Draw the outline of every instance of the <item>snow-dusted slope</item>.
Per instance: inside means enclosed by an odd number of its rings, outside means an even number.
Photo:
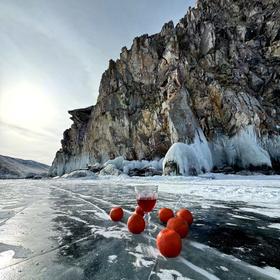
[[[47,174],[49,167],[50,166],[34,161],[30,160],[26,160],[0,155],[0,179],[15,178],[21,178],[30,177],[43,174]]]

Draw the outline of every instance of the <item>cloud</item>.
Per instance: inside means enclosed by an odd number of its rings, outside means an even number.
[[[50,164],[54,157],[55,153],[59,148],[60,144],[59,141],[60,137],[55,134],[48,131],[38,131],[31,129],[12,124],[6,123],[0,120],[0,154],[19,158],[28,159],[32,159],[43,163]]]
[[[57,138],[57,135],[53,134],[55,133],[45,132],[41,132],[33,130],[27,128],[12,124],[4,122],[0,120],[0,127],[2,127],[1,129],[2,131],[2,128],[7,129],[11,131],[13,131],[21,135],[31,139],[41,137],[53,138]],[[0,135],[1,137],[1,133]]]

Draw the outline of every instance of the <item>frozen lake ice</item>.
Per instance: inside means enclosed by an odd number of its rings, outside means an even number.
[[[280,279],[280,176],[240,176],[215,174],[198,177],[151,177],[141,178],[120,176],[116,177],[100,177],[96,179],[19,180],[0,180],[0,279],[167,279]],[[162,207],[169,207],[173,209],[188,207],[194,214],[195,221],[191,228],[188,238],[183,241],[183,249],[180,257],[168,260],[159,255],[155,245],[155,238],[158,232],[163,226],[156,216],[156,211]],[[126,221],[136,204],[133,186],[139,184],[159,184],[159,200],[152,214],[152,234],[131,235],[127,230]],[[114,205],[120,205],[126,210],[123,222],[115,223],[110,220],[107,214]]]

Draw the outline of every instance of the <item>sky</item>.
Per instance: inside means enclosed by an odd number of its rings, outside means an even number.
[[[117,59],[123,46],[130,48],[134,37],[144,34],[153,34],[159,32],[164,23],[173,20],[175,24],[186,14],[188,7],[194,5],[194,0],[145,0],[139,1],[131,0],[5,0],[0,0],[0,154],[26,159],[32,159],[50,165],[57,151],[60,147],[63,131],[72,125],[67,110],[91,106],[96,103],[102,73],[107,69],[109,59]]]

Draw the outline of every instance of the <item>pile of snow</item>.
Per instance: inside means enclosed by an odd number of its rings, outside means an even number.
[[[109,165],[113,165],[116,169],[123,170],[125,160],[123,156],[120,156],[112,160],[108,160],[108,161],[104,163],[104,167],[108,166]]]
[[[109,163],[100,171],[99,175],[104,176],[110,176],[108,175],[119,176],[121,173],[121,171],[117,168],[116,167],[114,164],[110,163]]]
[[[128,174],[130,170],[138,169],[151,168],[156,169],[154,170],[162,171],[162,166],[163,158],[159,160],[148,161],[148,160],[135,161],[137,160],[131,161],[125,161],[123,167],[123,172],[126,174]]]
[[[213,165],[211,152],[209,148],[208,143],[201,129],[197,128],[194,143],[190,144],[180,143],[176,143],[171,146],[166,155],[163,161],[163,169],[166,174],[171,175],[184,175],[184,176],[201,174],[203,172],[208,172],[212,169]],[[170,164],[174,164],[176,168],[174,171],[175,174],[170,173],[167,169]]]
[[[123,159],[125,158],[121,156],[112,160],[108,160],[104,165],[104,167],[108,169],[108,166],[112,166],[110,168],[113,166],[120,171],[126,174],[128,174],[130,170],[140,169],[149,168],[153,168],[153,169],[161,171],[162,169],[162,165],[163,159],[150,161],[146,160],[138,160],[140,161],[135,160],[131,161]],[[105,172],[100,172],[100,176],[101,175]],[[114,175],[112,174],[105,174],[108,175]]]
[[[90,177],[95,177],[95,175],[92,171],[86,170],[75,170],[68,174],[65,174],[61,177],[63,178],[67,178],[67,179],[71,178],[75,178]]]
[[[230,138],[224,135],[220,136],[212,143],[211,148],[213,156],[214,165],[219,167],[227,165],[230,166],[237,166],[241,168],[247,169],[251,166],[257,167],[258,166],[267,166],[271,167],[271,161],[268,152],[263,149],[259,144],[257,140],[256,132],[254,126],[249,126],[244,129],[234,136]]]

